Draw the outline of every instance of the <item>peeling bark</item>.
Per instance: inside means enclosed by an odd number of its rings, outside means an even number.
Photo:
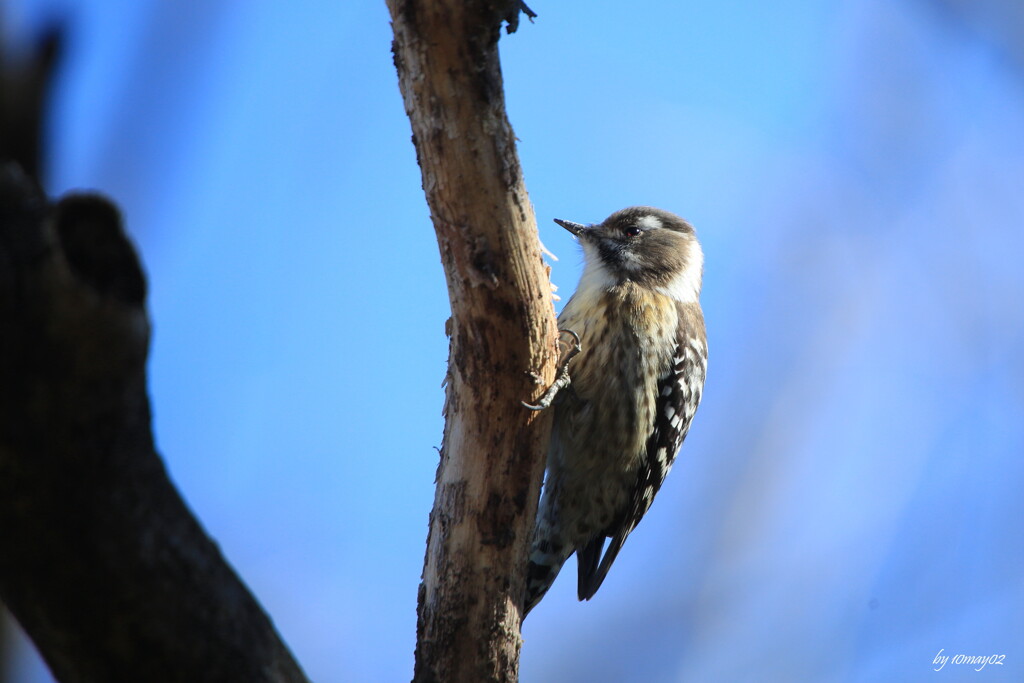
[[[423,576],[419,594],[415,681],[516,681],[526,564],[550,429],[550,416],[525,410],[520,401],[536,399],[555,374],[556,326],[549,280],[505,107],[497,46],[502,21],[516,17],[522,3],[472,0],[388,0],[395,36],[394,57],[446,277],[452,310],[445,410],[446,424]]]

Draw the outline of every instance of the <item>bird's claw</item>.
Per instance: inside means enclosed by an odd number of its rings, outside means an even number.
[[[579,335],[572,330],[559,330],[560,333],[569,333],[573,338],[573,345],[567,349],[560,363],[559,373],[555,380],[542,395],[536,404],[531,404],[522,400],[523,406],[534,411],[540,411],[549,407],[559,392],[572,382],[568,370],[569,363],[582,349]]]

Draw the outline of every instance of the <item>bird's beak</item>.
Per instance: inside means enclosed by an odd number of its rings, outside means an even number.
[[[587,226],[570,221],[559,219],[554,219],[555,224],[556,223],[578,237],[582,237],[587,230]]]

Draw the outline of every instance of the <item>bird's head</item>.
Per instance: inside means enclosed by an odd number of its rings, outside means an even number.
[[[583,280],[607,288],[630,281],[647,288],[667,294],[681,302],[697,302],[700,293],[703,265],[703,254],[693,228],[687,221],[672,213],[652,207],[637,206],[617,211],[599,224],[586,225],[559,219],[554,221],[576,236],[583,247],[586,262]]]

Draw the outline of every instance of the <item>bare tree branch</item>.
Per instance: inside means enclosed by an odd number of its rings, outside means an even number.
[[[152,441],[145,372],[149,327],[144,305],[145,281],[136,256],[123,232],[117,210],[107,201],[92,195],[71,196],[51,206],[32,182],[9,164],[0,170],[0,595],[39,649],[55,676],[63,682],[228,681],[302,682],[306,679],[269,620],[187,508],[168,478]]]
[[[525,410],[520,401],[534,400],[555,376],[556,328],[550,285],[505,108],[497,46],[502,20],[516,15],[523,3],[476,0],[387,0],[393,22],[395,62],[446,275],[452,311],[444,441],[419,600],[415,681],[517,681],[527,549],[530,542],[550,427],[548,415]]]
[[[61,27],[54,25],[38,41],[31,55],[22,55],[18,58],[11,56],[0,32],[0,161],[12,160],[17,162],[30,177],[40,179],[44,156],[42,152],[43,120],[47,102],[47,95],[52,83],[54,71],[60,59],[64,41]]]

